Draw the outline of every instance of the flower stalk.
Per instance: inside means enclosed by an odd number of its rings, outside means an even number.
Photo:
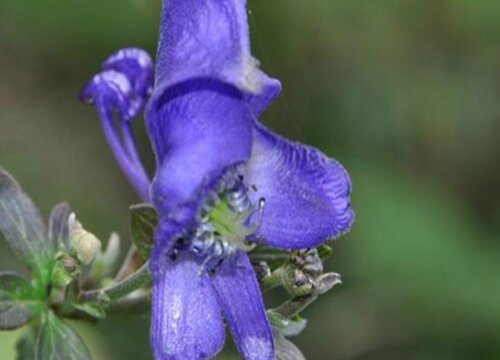
[[[149,269],[149,261],[144,264],[134,273],[125,279],[107,288],[87,291],[82,292],[79,297],[81,301],[90,302],[94,301],[103,302],[105,304],[124,297],[144,286],[148,285],[152,279]]]
[[[291,318],[299,314],[315,301],[319,296],[324,294],[337,285],[342,283],[339,275],[335,273],[328,273],[319,277],[316,281],[314,288],[310,294],[303,295],[294,297],[286,301],[278,307],[272,310],[286,318]]]

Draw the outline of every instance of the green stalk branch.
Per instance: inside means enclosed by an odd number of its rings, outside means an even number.
[[[88,302],[97,301],[101,299],[106,299],[106,301],[111,301],[119,299],[150,283],[152,279],[149,270],[149,262],[147,262],[134,273],[125,279],[107,288],[87,291],[81,293],[80,298],[83,301]]]
[[[299,296],[296,296],[286,301],[277,308],[273,309],[273,311],[287,318],[291,318],[294,316],[299,314],[312,303],[321,295],[325,294],[337,285],[341,283],[340,275],[335,273],[327,273],[320,276],[315,280],[313,289],[311,293]]]
[[[316,293],[297,297],[288,300],[281,305],[277,308],[272,310],[286,318],[291,318],[294,316],[299,314],[319,297]]]
[[[133,243],[130,247],[126,257],[122,265],[115,278],[115,281],[121,281],[125,279],[136,271],[143,262],[142,256],[140,255],[138,249]]]
[[[148,293],[137,297],[128,297],[119,299],[111,303],[105,307],[106,314],[118,314],[127,316],[142,315],[146,315],[150,313],[151,307],[151,295],[148,291]]]
[[[268,276],[264,277],[261,281],[261,290],[262,292],[266,292],[281,285],[282,283],[282,278],[284,273],[284,269],[281,267],[274,271]]]

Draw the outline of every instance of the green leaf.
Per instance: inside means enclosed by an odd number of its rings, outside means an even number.
[[[130,207],[131,213],[131,218],[130,229],[133,241],[139,252],[144,258],[148,258],[154,241],[154,233],[158,220],[158,216],[154,207],[147,204],[139,204]]]
[[[31,310],[27,303],[27,301],[32,293],[32,288],[30,283],[22,277],[14,273],[0,273],[0,330],[11,330],[19,328],[25,325],[31,318]]]
[[[23,192],[13,177],[0,167],[0,230],[16,256],[20,258],[25,264],[33,270],[42,270],[44,259],[47,259],[50,252],[50,242],[47,241],[46,233],[46,229],[38,210],[33,204],[29,197]]]
[[[49,220],[49,238],[52,242],[53,245],[56,250],[62,245],[68,248],[69,244],[69,236],[68,219],[72,211],[68,203],[64,202],[57,205],[52,209]]]
[[[33,360],[35,356],[34,351],[35,348],[37,331],[35,327],[29,326],[19,339],[16,344],[17,355],[16,360]]]
[[[43,319],[36,343],[35,355],[35,359],[40,360],[50,359],[51,360],[65,360],[69,359],[76,360],[86,360],[91,359],[91,354],[76,332],[70,327],[56,317],[53,312],[49,311]]]

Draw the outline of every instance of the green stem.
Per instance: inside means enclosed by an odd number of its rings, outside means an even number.
[[[129,297],[122,298],[114,301],[105,307],[106,314],[113,314],[134,315],[142,315],[149,314],[151,307],[151,294],[149,293],[142,296],[129,298]]]
[[[273,310],[286,318],[290,318],[300,313],[312,303],[321,295],[325,294],[335,286],[341,283],[340,275],[335,273],[327,273],[320,276],[315,280],[313,289],[311,293],[299,296],[296,296],[288,300],[279,307]]]
[[[264,277],[261,281],[261,288],[262,292],[265,292],[277,287],[281,285],[282,283],[282,278],[284,271],[285,270],[281,267],[274,271],[268,276]]]
[[[252,260],[257,261],[267,261],[284,260],[288,260],[290,257],[290,255],[285,253],[286,254],[274,254],[254,253],[250,253],[249,256]]]
[[[107,288],[87,291],[81,293],[80,298],[81,300],[89,302],[96,301],[103,297],[110,301],[117,300],[150,283],[152,279],[149,270],[149,262],[146,262],[143,266],[126,279],[115,284]]]
[[[272,310],[287,318],[291,318],[294,316],[299,314],[319,297],[316,293],[302,296],[295,297],[285,302],[280,306]]]

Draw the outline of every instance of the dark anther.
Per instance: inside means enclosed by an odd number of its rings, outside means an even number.
[[[257,186],[254,184],[253,185],[252,183],[251,188],[254,192],[257,192],[258,190]]]
[[[178,252],[177,250],[173,250],[171,254],[169,256],[170,260],[174,262],[177,260],[178,256]]]
[[[261,261],[257,263],[252,263],[252,267],[254,268],[258,280],[261,281],[267,277],[271,276],[271,270],[267,263],[265,261]]]

